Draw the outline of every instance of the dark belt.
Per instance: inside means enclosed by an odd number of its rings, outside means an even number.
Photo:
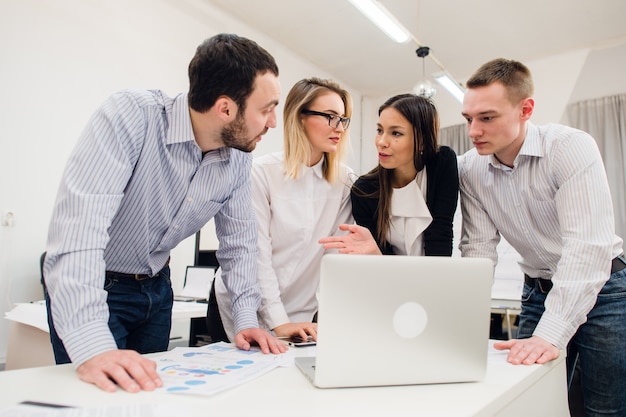
[[[525,284],[530,286],[534,288],[538,288],[542,294],[546,294],[550,291],[553,285],[552,281],[548,279],[538,278],[533,278],[524,273],[524,280]]]
[[[160,271],[153,275],[143,274],[133,274],[123,273],[111,271],[106,271],[106,277],[113,277],[133,279],[137,281],[140,281],[148,279],[157,277],[161,271]],[[161,270],[168,266],[170,261],[169,256],[167,260]]]
[[[626,258],[624,257],[624,253],[623,253],[613,259],[612,261],[612,265],[611,274],[620,271],[625,268],[626,268]]]
[[[533,278],[525,274],[524,279],[525,284],[529,285],[529,286],[538,288],[541,292],[545,294],[549,292],[553,285],[552,281],[549,279]],[[622,254],[614,258],[612,262],[611,274],[618,272],[626,268],[626,259],[623,253]]]

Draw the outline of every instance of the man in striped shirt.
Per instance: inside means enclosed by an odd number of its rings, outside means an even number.
[[[168,265],[170,250],[214,217],[220,246],[217,253],[231,297],[237,332],[235,342],[239,348],[247,349],[255,342],[265,352],[281,353],[287,350],[277,339],[258,327],[257,312],[261,297],[256,275],[257,229],[251,202],[250,172],[252,157],[250,153],[267,130],[276,126],[276,109],[280,94],[277,65],[270,54],[251,40],[234,35],[220,34],[208,39],[199,46],[189,66],[190,92],[170,98],[159,90],[143,91],[127,90],[112,95],[92,116],[69,160],[62,178],[50,225],[43,275],[52,343],[57,363],[73,362],[80,378],[107,391],[114,391],[117,385],[128,391],[151,390],[162,385],[153,363],[139,354],[166,350],[168,346],[173,298]]]
[[[578,360],[580,368],[584,407],[588,416],[626,416],[626,262],[623,256],[622,239],[615,235],[612,201],[602,160],[594,139],[584,132],[556,124],[536,126],[529,121],[534,107],[532,78],[529,69],[517,61],[497,59],[483,65],[469,78],[462,111],[475,148],[464,155],[459,165],[463,225],[460,247],[463,256],[497,259],[496,245],[502,235],[521,255],[520,266],[525,277],[517,339],[494,344],[497,349],[509,349],[508,362],[515,364],[542,364],[557,358],[562,350],[567,349],[568,385]]]

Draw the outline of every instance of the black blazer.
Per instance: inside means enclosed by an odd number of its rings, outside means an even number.
[[[441,146],[435,157],[426,165],[427,181],[426,202],[431,214],[433,221],[424,232],[424,247],[426,256],[451,256],[453,241],[453,219],[457,206],[459,187],[457,160],[455,152],[447,146]],[[383,254],[394,254],[390,243],[382,246],[377,238],[378,198],[363,197],[355,193],[355,188],[364,193],[369,194],[379,190],[378,178],[365,178],[361,176],[355,183],[351,191],[352,212],[356,223],[369,229],[376,240]]]

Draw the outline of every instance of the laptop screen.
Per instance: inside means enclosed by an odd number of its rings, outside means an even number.
[[[487,361],[493,265],[490,260],[480,258],[397,256],[354,255],[326,254],[322,260],[320,281],[315,385],[323,387],[417,384],[480,380],[484,376]]]
[[[215,267],[197,266],[187,266],[185,276],[184,287],[178,297],[183,297],[200,300],[208,300],[209,293],[215,274]]]

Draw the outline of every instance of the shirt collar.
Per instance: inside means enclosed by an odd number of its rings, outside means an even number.
[[[174,98],[172,104],[171,113],[169,116],[169,125],[167,135],[167,144],[172,144],[188,142],[195,142],[195,137],[193,131],[189,110],[188,97],[186,93],[181,93]]]
[[[529,122],[527,124],[527,131],[525,139],[523,144],[518,155],[518,157],[521,155],[528,156],[543,157],[544,155],[542,147],[540,134],[538,128],[533,124]]]
[[[169,119],[169,124],[166,141],[168,145],[172,144],[192,142],[197,149],[199,154],[202,152],[196,142],[191,121],[188,100],[188,94],[182,93],[174,98]],[[207,153],[203,159],[208,162],[225,161],[230,159],[232,149],[224,146]]]
[[[319,162],[313,166],[311,168],[314,173],[318,178],[323,179],[324,179],[323,172],[323,164],[325,159],[325,155],[323,155]]]
[[[210,151],[205,154],[203,158],[203,164],[205,160],[207,163],[219,161],[227,161],[230,159],[232,148],[228,147],[220,147],[220,148]]]
[[[527,130],[525,138],[521,148],[514,161],[514,166],[518,166],[518,160],[522,157],[542,157],[544,156],[539,129],[535,125],[529,122],[526,125]],[[489,155],[490,164],[495,167],[502,168],[505,166],[495,157],[495,154]]]

